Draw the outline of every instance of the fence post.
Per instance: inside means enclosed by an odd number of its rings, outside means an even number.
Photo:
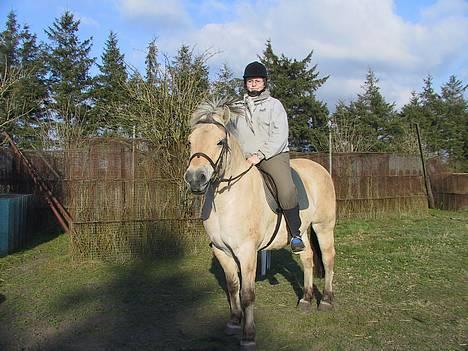
[[[332,125],[333,127],[331,119],[328,120],[329,134],[329,173],[331,177],[332,175]]]
[[[418,143],[420,154],[422,165],[423,174],[428,201],[429,208],[435,208],[434,200],[429,178],[426,171],[425,161],[423,152],[420,134],[419,124],[415,122],[415,126],[417,135]]]

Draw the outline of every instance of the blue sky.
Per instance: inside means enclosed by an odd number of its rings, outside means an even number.
[[[213,77],[222,63],[226,63],[240,78],[244,66],[262,53],[267,40],[271,39],[274,51],[287,57],[301,59],[313,50],[312,61],[322,76],[330,75],[329,79],[317,93],[318,97],[326,102],[332,111],[338,100],[350,101],[359,93],[368,69],[372,69],[380,80],[379,85],[388,102],[395,102],[399,108],[408,102],[411,90],[420,91],[425,77],[429,74],[433,75],[436,91],[453,73],[466,84],[468,79],[468,0],[291,0],[285,1],[263,0],[238,1],[226,0],[83,0],[77,1],[41,0],[1,0],[0,11],[3,29],[8,12],[14,10],[21,25],[28,24],[41,40],[47,40],[44,30],[69,9],[81,22],[79,35],[83,39],[93,37],[93,56],[99,60],[110,29],[117,33],[120,47],[128,63],[140,70],[144,69],[145,47],[155,37],[161,52],[172,57],[183,43],[193,46],[196,53],[209,51],[214,54],[208,62]]]

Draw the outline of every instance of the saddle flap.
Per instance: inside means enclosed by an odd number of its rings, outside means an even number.
[[[260,172],[262,175],[264,188],[267,200],[268,203],[272,211],[277,213],[281,211],[280,205],[277,200],[276,187],[272,185],[272,180],[270,176],[264,172]],[[299,207],[300,211],[309,207],[309,202],[306,191],[305,187],[300,176],[294,168],[291,168],[291,172],[293,181],[296,187]]]

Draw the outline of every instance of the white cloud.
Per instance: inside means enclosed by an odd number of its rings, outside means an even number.
[[[121,0],[122,9],[129,17],[146,19],[151,18],[156,25],[165,18],[170,19],[187,30],[175,32],[172,36],[160,36],[160,47],[172,54],[183,43],[195,45],[200,52],[208,49],[219,52],[210,62],[214,68],[225,62],[240,76],[245,65],[262,53],[267,39],[271,39],[274,51],[278,54],[284,53],[288,57],[301,59],[314,49],[313,64],[318,63],[318,69],[322,75],[331,75],[330,79],[320,90],[318,95],[328,102],[330,110],[340,97],[346,100],[359,92],[368,68],[373,69],[380,81],[382,91],[389,102],[395,101],[399,107],[407,102],[410,90],[419,90],[423,79],[428,74],[444,74],[452,68],[458,71],[449,73],[466,80],[466,63],[468,59],[468,29],[467,2],[462,0],[439,0],[431,6],[421,10],[421,21],[409,22],[398,16],[393,0],[299,0],[277,1],[272,0],[238,1],[228,7],[226,2],[215,0],[199,1],[196,7],[189,1],[164,2],[160,0]],[[200,17],[209,18],[208,22],[200,21]],[[448,81],[448,75],[441,80]],[[228,9],[232,13],[227,16]]]
[[[96,28],[100,27],[100,23],[98,21],[91,17],[87,16],[83,16],[79,14],[76,14],[81,24],[86,25],[92,27],[96,27]]]
[[[119,10],[123,16],[146,25],[151,25],[155,27],[164,27],[173,30],[177,28],[185,28],[190,25],[190,19],[182,0],[176,0],[166,1],[162,0],[119,0]]]
[[[433,20],[439,18],[449,17],[454,16],[462,16],[468,12],[468,2],[465,0],[437,0],[433,5],[426,8],[421,11],[422,15],[425,20]]]

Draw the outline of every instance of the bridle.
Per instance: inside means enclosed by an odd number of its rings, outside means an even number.
[[[227,178],[222,178],[220,173],[222,168],[225,157],[229,152],[228,137],[230,135],[228,131],[224,125],[216,121],[212,120],[203,120],[198,122],[194,125],[201,124],[214,124],[220,127],[224,130],[225,134],[225,138],[220,141],[222,148],[217,160],[215,162],[206,154],[202,152],[197,152],[191,155],[189,161],[189,165],[195,157],[202,157],[206,159],[214,170],[211,177],[208,182],[212,184],[226,182],[230,185],[232,181],[238,180],[244,175],[249,172],[253,165],[252,163],[249,168],[236,176]]]

